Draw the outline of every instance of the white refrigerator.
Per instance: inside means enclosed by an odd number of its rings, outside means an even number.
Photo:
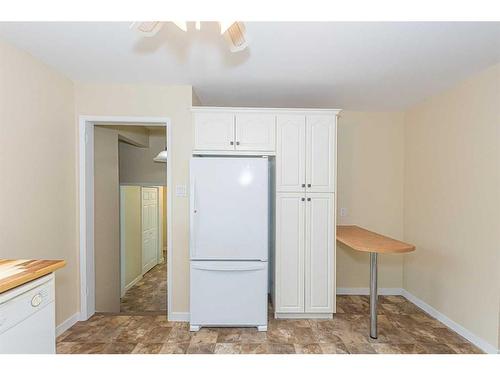
[[[235,157],[192,157],[190,164],[190,328],[193,332],[204,326],[254,326],[263,331],[267,330],[268,253],[269,219],[269,167],[267,158]]]

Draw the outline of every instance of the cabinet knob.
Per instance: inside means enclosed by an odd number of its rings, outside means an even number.
[[[305,188],[306,184],[302,184],[302,187]]]
[[[311,201],[311,200],[310,196],[308,199],[307,197],[307,201]]]
[[[310,182],[308,185],[307,183],[307,187],[310,188],[311,186]]]
[[[301,201],[305,201],[305,198],[303,197],[302,196]]]
[[[36,307],[37,307],[41,304],[43,299],[40,293],[39,293],[32,297],[31,304],[31,306]]]
[[[240,145],[240,142],[238,141],[237,140],[236,145]]]
[[[230,145],[234,145],[234,142],[232,141],[230,141]]]

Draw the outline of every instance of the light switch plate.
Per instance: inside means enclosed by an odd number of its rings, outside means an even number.
[[[185,185],[176,185],[175,188],[175,195],[178,197],[186,197],[187,195],[187,186]]]
[[[346,217],[348,213],[347,208],[341,208],[340,211],[340,216],[342,217]]]

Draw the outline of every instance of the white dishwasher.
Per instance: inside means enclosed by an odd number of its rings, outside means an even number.
[[[55,304],[54,275],[53,273],[0,294],[0,354],[13,354],[17,353],[30,354],[38,353],[43,354],[55,354]]]

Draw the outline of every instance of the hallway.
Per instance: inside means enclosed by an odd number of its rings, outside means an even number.
[[[167,304],[167,262],[160,263],[147,272],[142,279],[126,292],[123,298],[121,298],[120,309],[121,313],[126,313],[133,314],[166,312]]]

